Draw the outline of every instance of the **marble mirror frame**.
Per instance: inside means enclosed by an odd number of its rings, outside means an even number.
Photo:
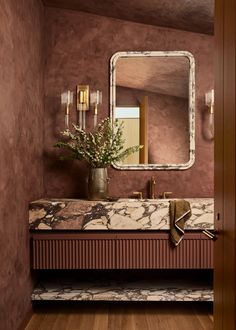
[[[113,121],[114,119],[114,110],[116,106],[116,63],[119,58],[136,57],[187,57],[189,61],[189,103],[188,107],[189,111],[189,160],[187,163],[171,164],[127,164],[123,165],[115,163],[113,167],[120,170],[184,170],[190,168],[194,164],[195,158],[195,61],[193,56],[190,52],[184,51],[124,51],[115,53],[111,58],[110,63],[110,116]]]

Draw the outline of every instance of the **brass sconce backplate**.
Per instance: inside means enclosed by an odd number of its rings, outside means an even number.
[[[76,94],[76,107],[78,111],[85,111],[89,110],[89,85],[77,85]]]

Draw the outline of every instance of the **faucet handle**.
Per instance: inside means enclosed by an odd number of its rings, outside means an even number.
[[[154,176],[152,176],[149,182],[149,196],[150,194],[149,198],[151,199],[155,199],[155,190],[156,190],[155,188],[156,184],[156,180]]]
[[[168,196],[169,198],[171,194],[172,196],[172,192],[163,192],[161,197],[164,199],[168,198]]]
[[[138,191],[134,191],[133,193],[134,197],[137,197],[139,199],[143,199],[142,192]]]

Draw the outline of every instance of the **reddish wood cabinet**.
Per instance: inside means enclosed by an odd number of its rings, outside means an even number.
[[[92,232],[86,232],[47,233],[41,232],[31,232],[31,265],[33,269],[137,269],[209,269],[213,268],[213,241],[201,233],[186,232],[184,238],[178,247],[172,247],[169,241],[169,233],[160,231],[151,233],[143,232]]]

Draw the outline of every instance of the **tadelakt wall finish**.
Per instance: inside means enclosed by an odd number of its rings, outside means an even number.
[[[42,164],[43,128],[42,122],[43,116],[43,61],[42,54],[43,16],[44,10],[40,0],[0,0],[0,120],[1,124],[0,135],[0,207],[1,211],[0,224],[0,330],[17,330],[30,308],[31,300],[31,285],[29,257],[28,209],[28,202],[43,196],[43,168]]]
[[[67,89],[74,89],[77,84],[89,84],[91,89],[100,89],[103,93],[103,103],[99,110],[99,120],[109,115],[109,61],[114,52],[129,50],[157,50],[188,50],[194,55],[196,63],[196,162],[191,169],[183,171],[119,171],[112,168],[109,169],[110,183],[110,196],[131,196],[133,191],[143,191],[145,197],[147,190],[147,182],[152,175],[156,175],[158,192],[167,191],[174,191],[173,197],[208,197],[213,196],[213,142],[205,139],[203,132],[204,93],[213,87],[213,37],[195,33],[187,32],[135,23],[78,12],[66,10],[47,8],[46,13],[46,55],[45,86],[45,124],[44,129],[45,139],[45,191],[47,197],[86,197],[86,178],[87,170],[86,165],[79,162],[60,162],[57,157],[61,153],[53,149],[52,145],[59,139],[59,132],[64,128],[64,118],[60,106],[60,93]],[[93,114],[89,113],[88,118],[91,124]],[[75,122],[75,110],[72,115]]]
[[[135,22],[178,29],[203,33],[213,34],[214,30],[214,0],[196,0],[198,1],[180,0],[176,1],[170,0],[160,0],[156,1],[150,0],[121,0],[117,1],[111,0],[102,1],[94,0],[43,0],[43,3],[48,6],[69,9],[78,10],[86,12]]]

